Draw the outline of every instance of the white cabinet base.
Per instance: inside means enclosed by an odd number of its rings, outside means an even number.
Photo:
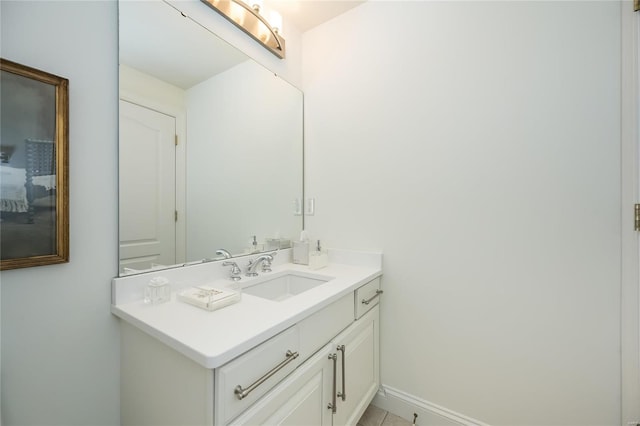
[[[355,293],[351,293],[215,370],[205,368],[149,335],[126,322],[121,321],[121,422],[123,426],[194,425],[220,426],[229,425],[248,425],[337,426],[355,425],[375,395],[380,385],[379,370],[379,309],[376,297],[361,317],[354,321]],[[239,384],[246,390],[245,398],[239,399],[236,390]],[[366,289],[375,289],[380,285],[378,280],[374,285],[367,285]],[[297,356],[290,361],[282,357],[286,354]],[[331,338],[345,327],[344,331]]]
[[[121,422],[123,426],[198,425],[213,425],[213,371],[203,367],[154,338],[121,320]]]

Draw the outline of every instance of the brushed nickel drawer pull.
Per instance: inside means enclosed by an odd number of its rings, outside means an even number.
[[[338,392],[336,395],[342,399],[342,401],[346,401],[346,395],[345,374],[346,376],[345,367],[345,360],[346,354],[345,349],[345,345],[341,345],[337,347],[337,350],[341,352],[342,368],[342,392]]]
[[[337,363],[337,354],[329,354],[328,359],[333,361],[333,381],[332,398],[332,402],[328,404],[327,408],[332,410],[332,413],[336,413],[337,409],[336,392],[336,385]]]
[[[271,370],[255,382],[245,389],[243,389],[241,385],[236,386],[234,393],[240,401],[241,400],[248,396],[251,392],[270,378],[289,363],[294,360],[299,356],[299,352],[292,352],[289,350],[287,350],[286,355],[286,359],[284,360]]]
[[[383,292],[383,290],[378,289],[374,295],[368,299],[364,299],[360,302],[363,304],[368,305],[377,297],[380,296]]]

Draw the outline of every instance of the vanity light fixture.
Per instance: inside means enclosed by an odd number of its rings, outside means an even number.
[[[260,43],[272,53],[281,59],[285,59],[285,39],[281,36],[282,30],[282,18],[280,17],[278,22],[269,23],[260,13],[262,0],[247,0],[250,4],[246,3],[241,0],[200,0],[204,3],[223,16],[235,25]]]

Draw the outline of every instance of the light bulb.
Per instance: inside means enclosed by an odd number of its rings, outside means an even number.
[[[282,35],[282,29],[283,19],[281,14],[274,10],[273,9],[270,13],[269,18],[269,22],[272,27],[277,34]]]
[[[263,5],[263,0],[249,0],[248,2],[253,9],[257,12],[259,13]]]

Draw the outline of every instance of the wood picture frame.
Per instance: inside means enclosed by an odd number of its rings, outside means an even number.
[[[68,79],[0,58],[0,126],[0,270],[64,263],[69,261],[68,129],[69,123]]]

